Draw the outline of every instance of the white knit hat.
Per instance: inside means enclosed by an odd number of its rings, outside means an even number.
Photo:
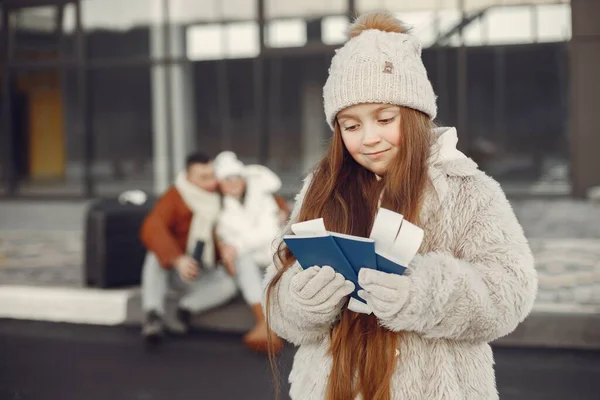
[[[329,70],[329,76],[323,89],[324,105],[327,121],[332,130],[337,113],[350,106],[365,103],[380,103],[404,106],[421,111],[434,120],[437,113],[436,97],[421,58],[421,45],[416,38],[408,34],[400,21],[389,13],[368,13],[358,18],[350,28],[351,39],[341,48],[337,49]]]
[[[217,179],[221,180],[233,176],[243,176],[244,170],[244,164],[237,158],[236,154],[230,151],[224,151],[217,156],[214,161],[214,166],[215,172]]]

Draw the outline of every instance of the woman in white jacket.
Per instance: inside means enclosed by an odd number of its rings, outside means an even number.
[[[275,199],[275,194],[281,187],[281,181],[277,175],[269,169],[260,165],[244,165],[233,152],[226,151],[219,154],[214,161],[215,172],[223,198],[223,205],[216,224],[216,234],[219,244],[225,244],[229,246],[221,246],[221,259],[228,272],[238,280],[243,296],[252,309],[257,321],[257,326],[244,337],[245,344],[256,350],[266,350],[268,336],[267,327],[261,305],[261,282],[263,269],[273,261],[273,243],[281,227],[280,207]],[[281,345],[275,335],[270,338],[275,342],[278,349]]]
[[[355,286],[327,265],[302,269],[282,242],[278,262],[267,268],[265,305],[270,326],[278,335],[299,346],[290,377],[292,399],[315,400],[346,400],[358,398],[372,400],[488,400],[497,399],[492,352],[488,343],[511,332],[530,313],[538,284],[532,256],[522,230],[499,185],[456,149],[457,135],[454,128],[435,128],[432,121],[436,114],[435,96],[420,57],[421,46],[392,15],[381,13],[362,15],[349,30],[351,38],[334,56],[324,90],[325,114],[334,132],[327,154],[303,185],[290,219],[291,223],[323,217],[328,230],[368,237],[378,206],[395,211],[425,230],[425,239],[403,276],[362,268],[358,281],[363,290],[358,293],[365,299],[373,314],[359,314],[347,309],[348,296]]]

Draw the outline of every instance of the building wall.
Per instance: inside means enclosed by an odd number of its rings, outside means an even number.
[[[567,110],[569,82],[567,45],[562,43],[502,46],[468,47],[468,96],[470,137],[475,141],[483,137],[497,147],[497,166],[489,167],[500,179],[535,180],[543,170],[544,158],[567,160],[569,147],[566,137],[568,115]],[[90,74],[91,105],[95,146],[94,175],[101,179],[111,179],[137,175],[151,178],[152,146],[152,98],[150,66],[131,65],[93,69]],[[255,130],[253,64],[251,59],[192,62],[196,148],[212,154],[229,147],[249,162],[256,161],[259,153],[259,133]],[[269,56],[265,64],[266,127],[269,133],[269,162],[274,168],[292,172],[302,169],[302,105],[303,87],[309,83],[322,85],[325,81],[331,54]],[[438,96],[440,125],[453,125],[457,124],[456,47],[425,48],[423,58]],[[147,56],[149,35],[145,28],[123,32],[95,31],[89,35],[89,55],[91,59],[119,59],[126,56]],[[80,177],[83,143],[79,125],[80,111],[75,71],[66,70],[63,81],[67,176]],[[522,159],[518,163],[512,162],[516,157]]]
[[[596,186],[600,186],[600,160],[597,153],[600,148],[600,137],[597,118],[600,88],[600,78],[598,74],[600,67],[600,26],[597,19],[600,14],[600,2],[593,0],[572,0],[573,38],[570,45],[571,61],[571,76],[572,84],[570,93],[571,97],[571,135],[573,142],[571,157],[573,188],[574,195],[581,197],[586,196],[589,189]]]

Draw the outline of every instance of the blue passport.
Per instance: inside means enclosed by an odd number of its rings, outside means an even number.
[[[310,236],[285,235],[284,239],[285,243],[292,252],[304,270],[313,266],[323,266],[328,265],[354,283],[357,283],[357,274],[331,235],[327,234],[326,235]]]
[[[366,268],[377,269],[377,262],[375,252],[375,241],[372,239],[360,237],[333,232],[330,232],[331,236],[333,237],[337,244],[356,273],[358,275],[361,268]]]
[[[348,280],[355,284],[356,289],[352,296],[363,302],[365,301],[357,295],[359,289],[358,280],[358,275],[336,242],[333,236],[328,233],[323,235],[305,236],[288,235],[284,236],[284,241],[297,260],[304,269],[314,266],[330,266],[337,272],[341,274]]]

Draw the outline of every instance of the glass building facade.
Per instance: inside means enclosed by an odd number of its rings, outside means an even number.
[[[134,188],[157,192],[165,189],[183,165],[186,154],[195,149],[214,155],[221,150],[232,149],[246,162],[263,162],[283,176],[285,194],[292,194],[300,186],[300,178],[318,161],[330,135],[323,116],[321,91],[333,50],[343,43],[350,16],[381,8],[397,12],[424,44],[423,58],[438,97],[439,115],[437,124],[458,126],[461,149],[477,160],[482,168],[499,180],[510,194],[567,194],[571,192],[569,139],[569,41],[571,37],[571,6],[568,1],[448,0],[391,1],[387,0],[134,0],[2,0],[2,39],[0,197],[76,197],[113,196],[124,190]]]

